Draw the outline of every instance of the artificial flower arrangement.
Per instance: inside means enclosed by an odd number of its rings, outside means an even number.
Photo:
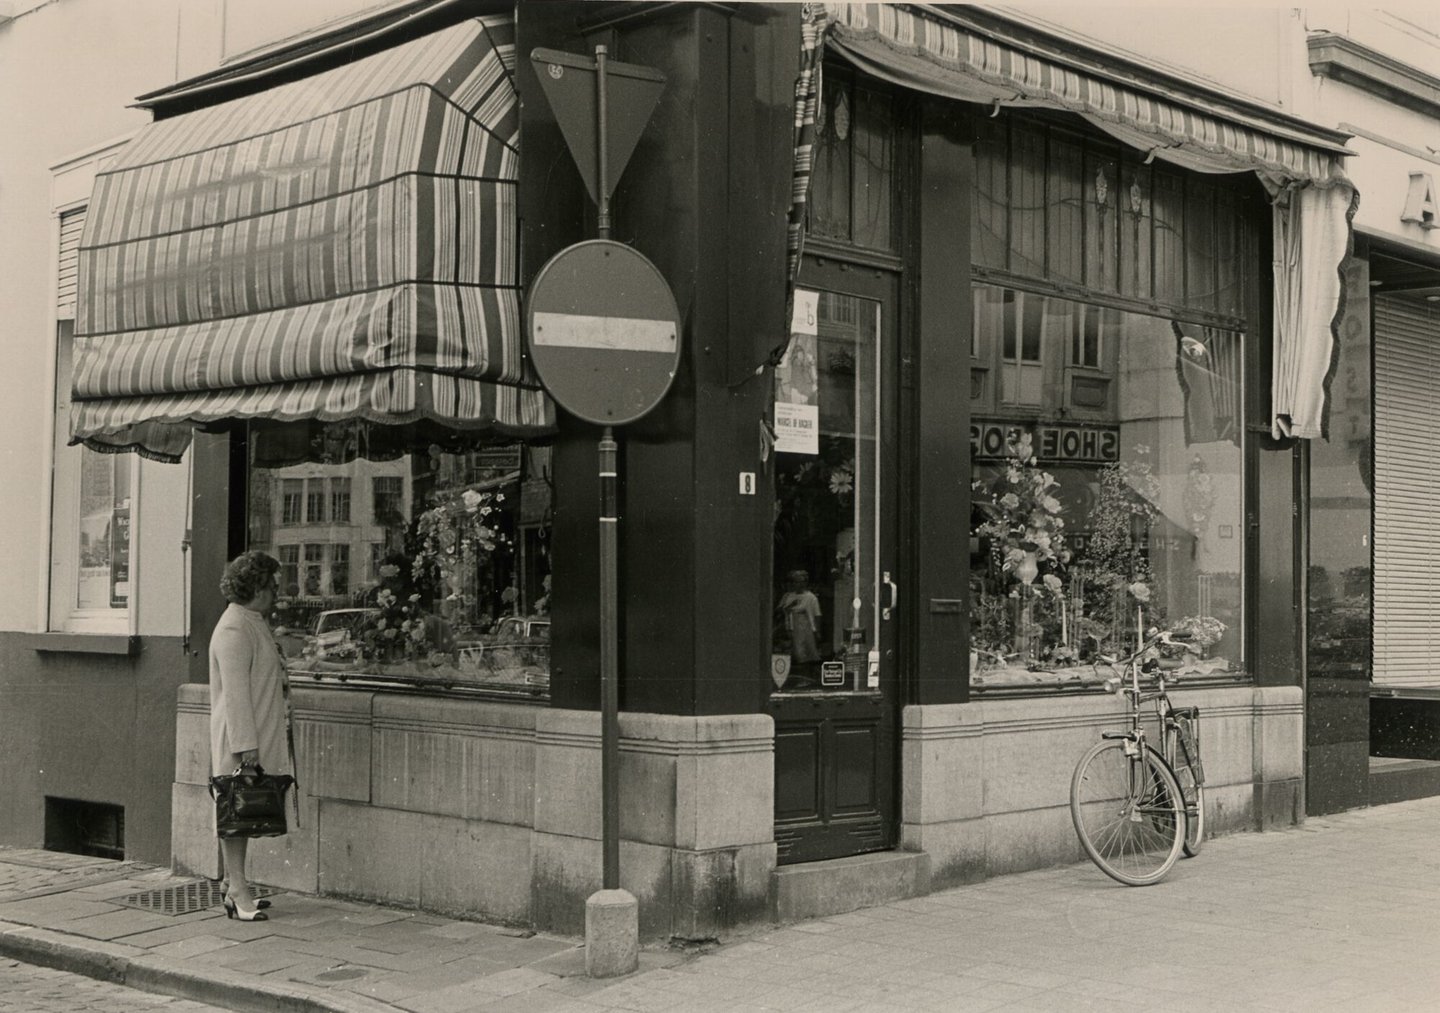
[[[416,536],[420,546],[414,555],[413,576],[418,584],[435,577],[444,609],[453,616],[464,616],[470,601],[466,588],[466,577],[476,573],[483,558],[509,544],[509,539],[496,527],[492,518],[505,498],[503,492],[466,489],[458,494],[440,498],[416,519]]]
[[[393,564],[380,566],[379,573],[382,584],[375,597],[375,614],[368,617],[357,633],[360,657],[368,661],[426,661],[432,665],[443,664],[449,657],[442,651],[436,650],[431,625],[434,620],[421,607],[421,597],[417,592],[402,599],[391,587],[383,586],[384,582],[393,582],[399,577],[399,567]]]
[[[1171,624],[1172,633],[1188,634],[1191,642],[1203,652],[1219,642],[1227,628],[1225,623],[1211,616],[1186,616]]]
[[[1056,495],[1059,483],[1050,473],[1039,468],[1034,452],[1031,433],[1021,433],[1011,443],[1002,469],[991,479],[977,479],[972,487],[977,494],[976,502],[985,515],[985,520],[975,528],[975,534],[989,539],[992,550],[999,555],[1004,573],[1016,574],[1031,559],[1038,565],[1064,566],[1072,556],[1065,543],[1062,506]]]

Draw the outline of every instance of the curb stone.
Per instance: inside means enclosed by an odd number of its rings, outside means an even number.
[[[32,964],[75,973],[116,984],[124,984],[126,969],[131,959],[141,956],[145,952],[135,947],[86,939],[82,945],[74,936],[45,929],[9,922],[0,922],[0,955]]]
[[[150,992],[225,1006],[240,1013],[395,1013],[396,1007],[353,994],[322,993],[298,983],[277,984],[257,983],[251,977],[216,965],[197,972],[196,964],[152,956],[143,949],[0,920],[0,956]]]

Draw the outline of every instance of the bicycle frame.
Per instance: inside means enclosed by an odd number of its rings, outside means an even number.
[[[1178,771],[1177,750],[1185,750],[1185,764],[1192,769],[1197,785],[1203,785],[1203,770],[1200,759],[1198,735],[1198,712],[1193,708],[1176,709],[1172,704],[1167,693],[1162,667],[1155,658],[1153,667],[1148,667],[1152,662],[1142,660],[1149,651],[1162,644],[1184,644],[1170,638],[1166,631],[1160,630],[1147,639],[1124,662],[1129,684],[1119,686],[1117,691],[1126,696],[1128,729],[1123,731],[1102,732],[1102,739],[1126,741],[1126,754],[1134,759],[1142,758],[1147,744],[1147,736],[1143,725],[1142,704],[1154,700],[1161,748],[1156,751],[1174,775]],[[1142,671],[1155,676],[1154,690],[1142,689],[1140,678]],[[1185,800],[1187,819],[1196,819],[1197,813],[1193,798]]]
[[[1156,647],[1161,644],[1189,647],[1163,630],[1152,630],[1125,661],[1123,678],[1106,682],[1107,689],[1123,691],[1127,701],[1127,725],[1123,730],[1106,732],[1078,761],[1071,778],[1069,811],[1082,847],[1099,868],[1112,878],[1129,886],[1146,886],[1161,881],[1182,852],[1189,857],[1198,852],[1204,829],[1204,799],[1197,766],[1198,755],[1188,727],[1198,721],[1198,708],[1174,708],[1169,701]],[[1155,702],[1160,750],[1149,743],[1141,706],[1148,701]],[[1100,656],[1095,664],[1104,664],[1118,674],[1121,670],[1117,659]],[[1141,685],[1141,673],[1155,676],[1154,690]],[[1184,750],[1183,762],[1176,763],[1178,750]]]

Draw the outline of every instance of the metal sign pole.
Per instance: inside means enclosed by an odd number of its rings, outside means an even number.
[[[602,795],[603,887],[608,890],[619,889],[619,854],[618,645],[618,586],[617,445],[611,427],[605,426],[599,445],[599,472],[601,505],[600,526],[600,594],[602,725]]]
[[[599,474],[601,499],[600,532],[600,592],[602,715],[602,823],[603,889],[612,890],[620,888],[619,853],[618,601],[617,443],[611,426],[606,425],[599,443]],[[610,238],[606,75],[607,47],[596,46],[598,231],[600,239]]]
[[[599,238],[607,240],[610,236],[609,184],[608,176],[607,89],[607,46],[597,45],[596,49],[597,131],[598,165],[597,169],[598,213],[597,221]]]
[[[665,84],[663,75],[651,68],[609,60],[605,46],[596,46],[594,62],[560,50],[536,49],[530,53],[539,81],[598,211],[598,238],[570,246],[550,259],[531,284],[525,312],[530,352],[537,374],[558,404],[583,421],[602,427],[599,443],[601,779],[603,886],[586,900],[586,971],[594,978],[633,972],[638,965],[638,902],[620,886],[620,761],[619,740],[618,445],[614,429],[643,417],[661,401],[678,373],[682,324],[671,290],[653,264],[631,247],[611,241],[610,187],[634,149]]]

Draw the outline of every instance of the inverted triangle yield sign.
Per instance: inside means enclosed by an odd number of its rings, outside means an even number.
[[[530,55],[541,85],[593,202],[600,203],[601,197],[598,182],[598,101],[596,92],[597,66],[595,60],[559,50],[536,48]],[[611,190],[631,157],[664,88],[665,76],[649,67],[606,60],[607,105],[607,181]]]

